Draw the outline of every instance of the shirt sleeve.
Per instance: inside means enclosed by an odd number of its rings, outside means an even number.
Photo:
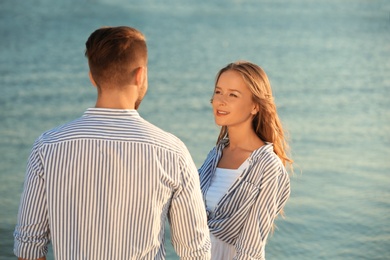
[[[290,181],[287,172],[284,172],[270,179],[260,187],[260,191],[259,196],[252,207],[243,227],[236,242],[236,248],[237,254],[234,259],[236,260],[253,259],[257,259],[261,260],[265,259],[265,246],[268,235],[274,223],[275,219],[285,204],[290,194]]]
[[[28,160],[25,180],[18,213],[17,222],[14,233],[14,254],[18,257],[28,259],[37,259],[46,255],[48,250],[47,245],[49,242],[49,227],[48,223],[45,187],[45,182],[43,176],[43,168],[41,159],[39,155],[36,142],[33,148]]]
[[[180,259],[210,259],[211,255],[210,251],[211,247],[208,227],[206,213],[200,189],[199,177],[194,163],[188,151],[188,150],[185,151],[182,162],[180,166],[182,174],[182,182],[180,187],[173,196],[169,216],[171,231],[171,241]]]

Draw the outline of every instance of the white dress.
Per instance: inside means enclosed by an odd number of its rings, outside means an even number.
[[[208,209],[213,212],[218,203],[223,196],[234,182],[241,174],[248,165],[249,163],[247,159],[238,169],[231,169],[217,168],[212,180],[209,188],[206,195],[206,204]],[[217,238],[210,232],[211,244],[211,260],[227,260],[232,259],[236,255],[236,251],[234,246],[224,242]]]

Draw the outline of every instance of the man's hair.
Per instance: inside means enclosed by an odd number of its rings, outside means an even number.
[[[131,83],[135,70],[140,67],[147,65],[147,48],[145,36],[139,31],[133,28],[125,26],[120,26],[118,27],[103,27],[93,32],[88,39],[86,43],[86,48],[85,55],[88,59],[89,67],[93,78],[99,88],[103,85],[114,87],[122,87]]]

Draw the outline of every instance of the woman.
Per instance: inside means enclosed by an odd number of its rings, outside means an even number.
[[[250,62],[240,61],[228,65],[218,72],[214,92],[211,101],[216,124],[222,127],[215,147],[211,150],[199,171],[203,196],[205,201],[212,244],[212,259],[265,259],[265,246],[268,235],[272,228],[276,216],[281,212],[290,194],[290,182],[285,166],[292,166],[292,160],[287,156],[288,148],[283,129],[276,110],[268,77],[260,67]]]

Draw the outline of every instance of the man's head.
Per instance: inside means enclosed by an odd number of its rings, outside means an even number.
[[[140,69],[144,70],[146,78],[147,56],[147,48],[145,36],[139,31],[133,28],[124,26],[118,27],[104,27],[97,30],[91,34],[86,43],[86,48],[85,55],[88,59],[89,66],[91,75],[100,93],[112,89],[124,88],[135,83],[137,75]],[[144,86],[140,86],[145,89],[141,90],[146,93],[147,83],[147,78]]]

